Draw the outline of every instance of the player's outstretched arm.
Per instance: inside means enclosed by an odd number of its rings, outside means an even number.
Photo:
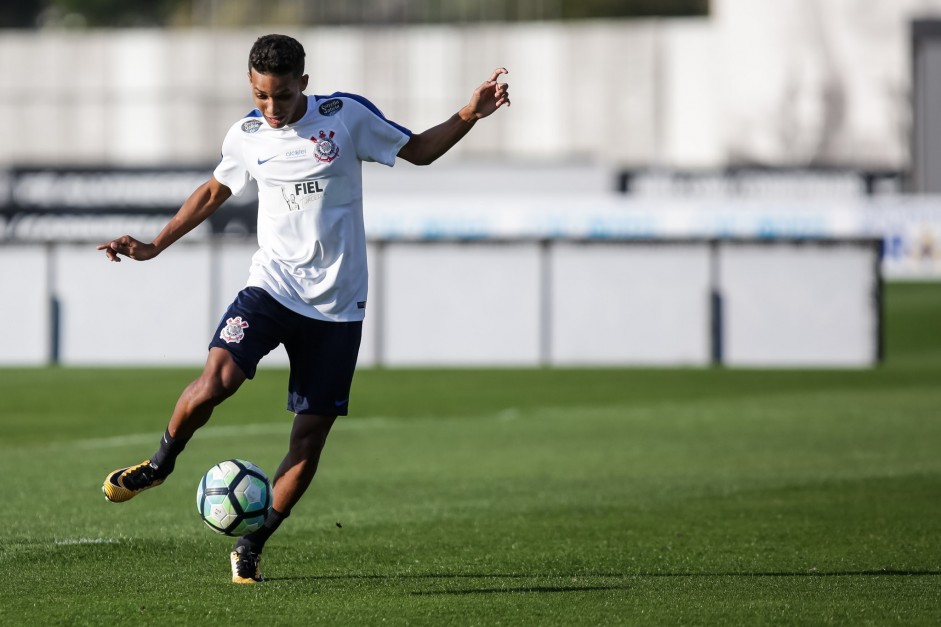
[[[96,250],[103,250],[110,261],[121,262],[120,255],[136,260],[148,260],[153,258],[213,214],[231,195],[230,189],[212,177],[196,189],[183,204],[175,215],[151,243],[144,243],[128,235],[123,236],[109,242],[98,245]]]
[[[444,122],[421,133],[413,135],[398,153],[398,157],[417,165],[428,165],[444,154],[466,135],[477,121],[490,115],[504,105],[510,106],[508,83],[497,82],[500,75],[509,73],[505,68],[496,68],[490,78],[479,86],[473,93],[469,102],[460,111]]]

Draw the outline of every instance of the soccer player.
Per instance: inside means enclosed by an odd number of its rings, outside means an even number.
[[[111,261],[152,259],[214,213],[233,194],[241,194],[250,178],[258,185],[258,244],[246,285],[225,312],[211,341],[204,371],[180,395],[158,449],[149,460],[108,473],[102,489],[108,501],[122,502],[164,482],[191,436],[210,419],[213,409],[254,376],[260,358],[282,343],[290,359],[288,410],[295,414],[288,450],[273,478],[273,506],[262,528],[239,539],[230,555],[233,583],[261,582],[260,559],[265,542],[287,517],[314,477],[325,441],[337,416],[346,415],[367,301],[366,243],[363,218],[361,162],[374,161],[393,166],[396,156],[417,165],[430,164],[456,144],[478,121],[510,103],[507,84],[497,80],[507,70],[498,67],[473,93],[467,105],[444,122],[418,134],[386,119],[374,105],[360,96],[340,92],[327,96],[305,95],[309,77],[304,72],[305,51],[299,41],[280,34],[257,38],[249,54],[248,77],[256,109],[230,127],[223,141],[221,160],[209,180],[196,189],[150,244],[126,235],[98,246]]]

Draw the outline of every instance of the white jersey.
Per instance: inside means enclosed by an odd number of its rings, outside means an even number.
[[[362,191],[362,161],[373,161],[392,166],[400,149],[411,137],[410,131],[385,119],[378,109],[362,97],[338,92],[330,96],[308,96],[307,111],[301,119],[282,128],[271,128],[257,109],[231,126],[223,142],[222,158],[213,176],[236,195],[242,194],[249,177],[257,181],[259,198],[257,230],[259,250],[254,254],[247,285],[263,288],[284,306],[305,316],[328,321],[359,321],[364,319],[367,294],[367,266]]]

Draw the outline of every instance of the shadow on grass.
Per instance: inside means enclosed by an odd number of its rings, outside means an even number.
[[[758,578],[765,577],[853,577],[880,576],[941,576],[941,570],[908,570],[875,569],[871,570],[847,571],[819,571],[815,570],[803,571],[757,572],[703,572],[699,573],[693,572],[669,573],[635,573],[628,576],[639,578],[674,577],[732,577],[745,578],[754,577]]]
[[[313,581],[348,580],[419,580],[475,579],[490,580],[499,579],[592,578],[615,578],[634,581],[649,578],[766,578],[770,577],[791,578],[836,577],[941,577],[941,570],[911,570],[876,569],[872,570],[840,571],[724,572],[592,573],[580,573],[560,575],[472,573],[414,574],[369,575],[361,574],[308,576],[266,578],[267,581]],[[422,591],[410,592],[412,596],[495,594],[506,593],[561,593],[624,590],[632,586],[627,581],[618,584],[590,585],[579,586],[575,585],[541,585],[498,588],[493,587]]]
[[[625,590],[630,587],[626,585],[608,586],[532,586],[509,588],[491,588],[448,590],[424,591],[410,592],[412,596],[459,595],[515,593],[554,593],[589,592],[620,590]]]

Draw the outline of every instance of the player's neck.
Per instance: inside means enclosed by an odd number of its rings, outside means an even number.
[[[307,95],[302,93],[295,115],[292,119],[287,122],[288,126],[294,124],[301,120],[306,114],[308,109],[308,99]]]

